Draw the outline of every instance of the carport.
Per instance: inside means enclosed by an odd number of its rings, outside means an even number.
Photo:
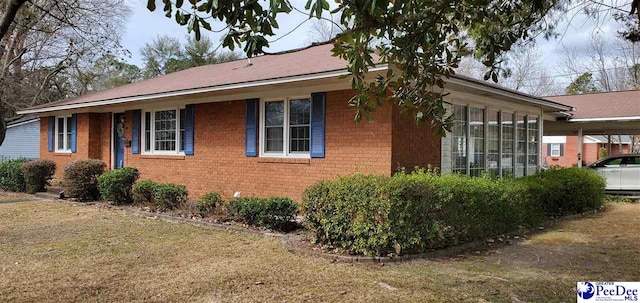
[[[636,138],[640,133],[640,90],[628,91],[600,93],[546,97],[546,99],[573,107],[572,111],[558,115],[555,120],[545,121],[543,132],[544,136],[578,136],[578,166],[582,166],[582,148],[585,135],[603,135],[611,137],[613,135],[632,135],[632,147],[638,143]]]

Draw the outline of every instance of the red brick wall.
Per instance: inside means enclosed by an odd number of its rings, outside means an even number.
[[[237,101],[197,104],[195,110],[195,156],[169,156],[133,155],[129,147],[125,148],[125,165],[138,168],[141,174],[141,178],[186,185],[192,199],[212,190],[229,197],[238,190],[244,196],[286,196],[299,200],[304,189],[321,179],[329,179],[354,172],[389,175],[399,167],[411,168],[430,164],[439,167],[440,155],[440,138],[426,125],[418,128],[410,117],[402,115],[391,106],[380,107],[374,115],[374,122],[354,122],[355,111],[347,105],[354,92],[347,90],[327,92],[325,132],[325,158],[297,159],[245,157],[245,101]],[[48,119],[41,119],[41,158],[56,160],[59,174],[65,165],[72,160],[91,157],[103,160],[110,168],[111,156],[111,113],[78,114],[77,143],[77,154],[56,154],[47,152]],[[132,112],[128,110],[125,114],[125,139],[131,139]]]
[[[441,137],[436,134],[434,129],[427,121],[418,127],[415,120],[412,116],[400,113],[400,108],[396,106],[393,107],[392,158],[392,168],[394,171],[400,168],[404,168],[409,171],[414,169],[416,166],[421,167],[426,167],[429,165],[436,167],[440,167],[441,155]]]
[[[383,108],[374,114],[374,123],[362,122],[357,125],[354,121],[354,110],[346,105],[353,93],[349,91],[327,92],[326,115],[326,157],[322,159],[298,160],[267,159],[245,156],[245,101],[237,101],[197,104],[195,110],[195,155],[182,157],[133,155],[128,147],[125,151],[125,165],[139,168],[142,178],[148,178],[163,182],[169,182],[186,185],[192,198],[196,198],[206,192],[217,191],[228,197],[238,190],[244,196],[287,196],[299,200],[304,189],[321,179],[327,179],[357,171],[386,175],[391,174],[391,148],[392,136],[390,107]],[[130,137],[131,129],[132,113],[127,111],[125,133]]]
[[[74,160],[92,157],[100,159],[102,155],[100,143],[101,141],[101,135],[100,130],[102,126],[100,115],[96,114],[81,113],[77,115],[77,135],[76,140],[77,153],[62,153],[48,152],[48,127],[49,121],[48,117],[42,117],[40,125],[41,130],[40,135],[40,159],[50,159],[56,162],[56,178],[61,178],[64,167],[70,162]]]

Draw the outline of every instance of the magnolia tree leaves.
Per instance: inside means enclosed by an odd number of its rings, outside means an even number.
[[[403,112],[413,115],[418,123],[428,122],[442,133],[450,126],[452,118],[448,116],[443,103],[445,80],[454,75],[462,56],[473,55],[489,68],[484,79],[496,82],[501,71],[502,55],[517,43],[533,39],[541,35],[552,37],[554,28],[549,16],[563,12],[571,0],[452,0],[446,1],[424,0],[337,0],[337,8],[331,9],[327,0],[308,0],[305,7],[311,18],[319,18],[326,11],[340,15],[339,23],[345,30],[333,40],[333,55],[345,59],[353,88],[360,92],[349,101],[356,111],[355,120],[371,119],[371,114],[378,107],[387,102],[399,104]],[[176,22],[187,27],[199,39],[201,27],[211,29],[209,21],[216,20],[225,25],[222,45],[232,50],[243,45],[248,57],[259,55],[269,44],[268,39],[278,27],[276,17],[291,12],[292,4],[286,0],[257,1],[253,0],[216,0],[164,1],[148,0],[148,8],[153,11],[161,3],[166,16],[175,18]],[[380,64],[392,64],[395,68],[373,79],[365,77],[369,70]]]

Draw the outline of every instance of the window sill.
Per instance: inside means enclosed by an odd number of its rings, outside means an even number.
[[[54,152],[53,155],[56,156],[66,157],[70,157],[72,154],[71,152],[57,151],[58,152]]]
[[[258,163],[271,163],[292,164],[310,164],[310,158],[287,158],[281,157],[283,158],[275,157],[261,157],[259,158],[258,159]]]
[[[142,159],[159,159],[178,160],[185,160],[185,155],[144,155],[144,154],[139,157]]]

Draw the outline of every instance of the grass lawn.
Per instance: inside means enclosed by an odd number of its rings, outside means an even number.
[[[536,236],[530,240],[491,251],[445,259],[369,265],[333,263],[329,260],[289,253],[277,239],[232,232],[205,229],[183,224],[175,224],[142,218],[119,211],[102,209],[94,206],[74,206],[56,202],[30,201],[28,196],[0,194],[0,302],[167,302],[285,301],[290,302],[518,302],[575,302],[575,281],[640,281],[640,204],[611,204],[604,213],[588,218],[570,221]],[[398,289],[392,290],[379,286],[380,281]]]

